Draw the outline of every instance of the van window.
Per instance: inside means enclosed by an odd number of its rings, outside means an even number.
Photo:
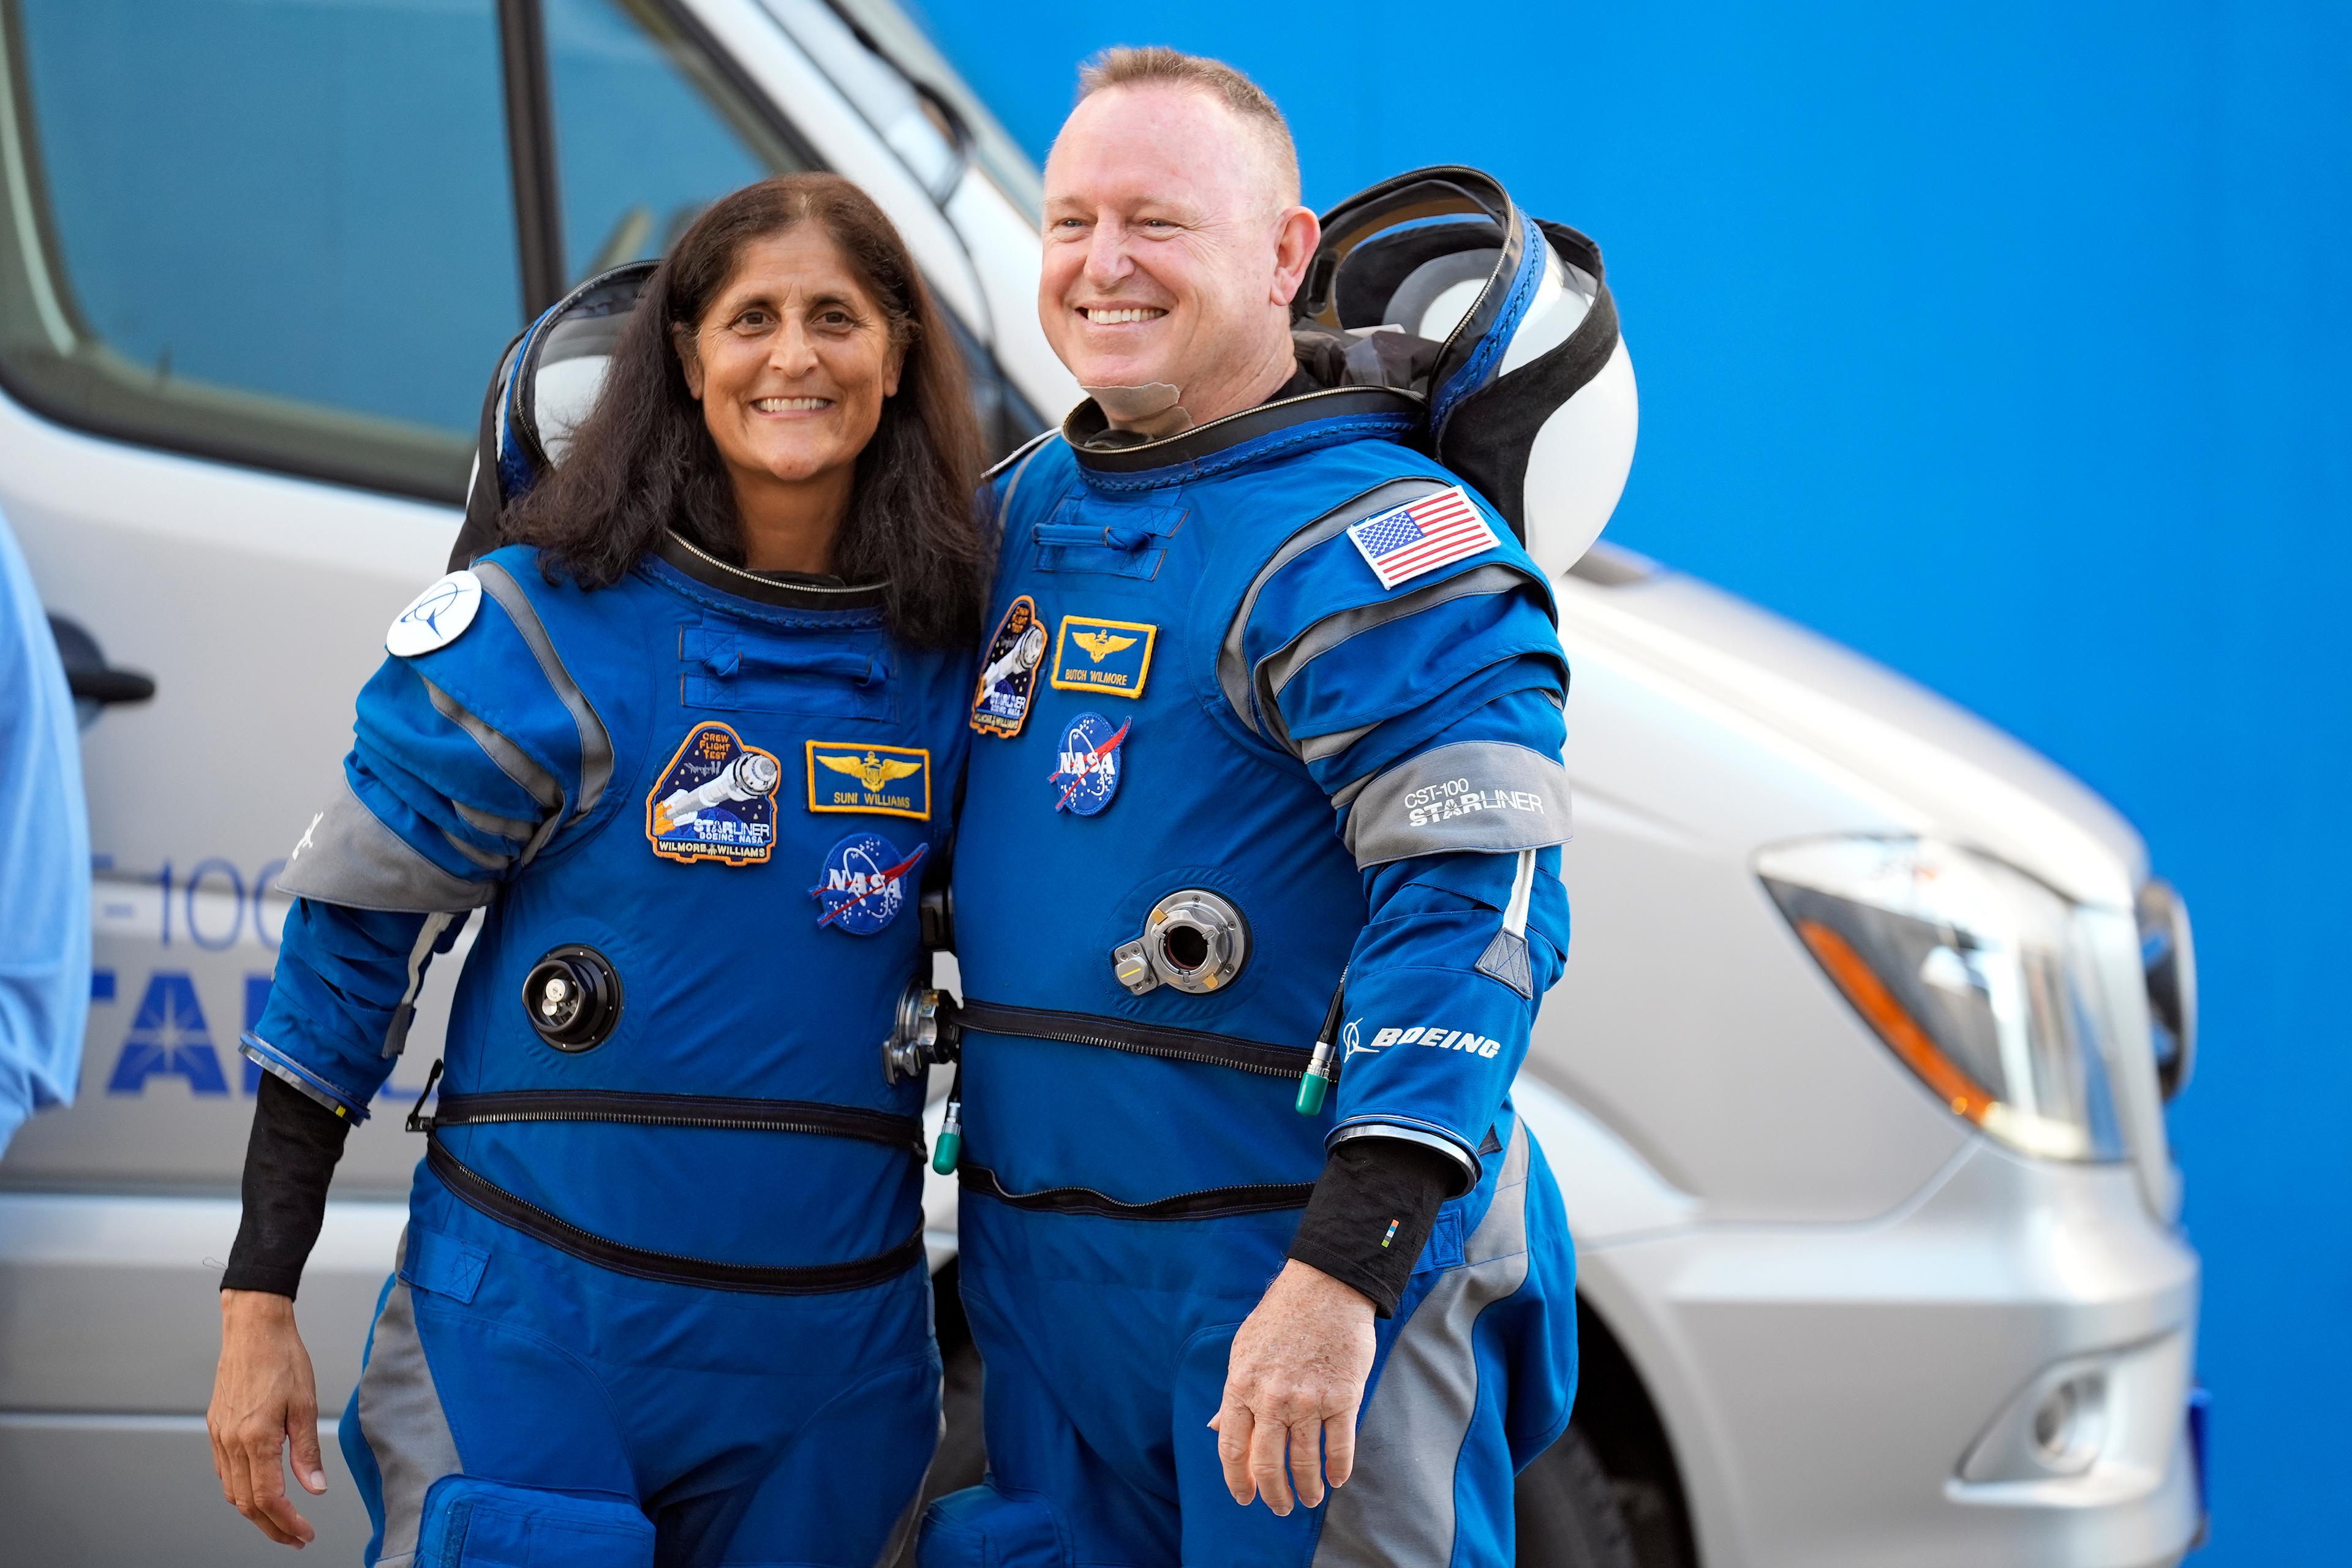
[[[487,368],[523,320],[495,0],[0,0],[0,377],[22,402],[61,419],[146,443],[419,495],[453,498],[463,492]]]
[[[660,256],[706,206],[721,195],[768,175],[808,169],[812,161],[784,142],[763,115],[657,7],[640,0],[547,0],[544,16],[563,244],[562,272],[571,284],[626,261]]]
[[[661,255],[712,200],[761,177],[815,166],[677,26],[664,9],[645,0],[546,0],[544,15],[563,241],[562,276],[573,284],[625,261]],[[1010,451],[1042,425],[978,340],[950,316],[950,330],[969,369],[982,430],[995,457]]]

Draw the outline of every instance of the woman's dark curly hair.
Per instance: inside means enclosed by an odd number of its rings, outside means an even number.
[[[740,565],[746,557],[730,481],[673,344],[675,328],[690,338],[751,242],[813,222],[831,237],[884,316],[904,356],[898,394],[885,400],[877,429],[856,460],[851,506],[833,548],[833,570],[852,584],[887,582],[884,616],[896,636],[927,646],[964,646],[977,640],[991,554],[973,506],[983,452],[964,369],[952,337],[898,234],[874,202],[850,181],[827,174],[794,174],[751,184],[716,202],[687,230],[652,276],[615,343],[605,384],[593,409],[573,433],[567,458],[515,504],[506,532],[540,547],[543,569],[592,588],[612,585],[670,529],[713,556]]]

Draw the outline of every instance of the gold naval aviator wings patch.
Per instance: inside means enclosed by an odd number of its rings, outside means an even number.
[[[1147,679],[1157,631],[1156,625],[1066,614],[1060,622],[1050,679],[1053,688],[1139,699]]]
[[[849,813],[894,816],[927,821],[931,816],[930,754],[928,749],[811,740],[806,742],[808,808],[813,813]]]

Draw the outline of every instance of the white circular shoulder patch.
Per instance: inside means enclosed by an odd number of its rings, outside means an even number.
[[[479,580],[470,570],[461,570],[447,574],[419,594],[393,622],[385,636],[385,651],[396,657],[411,658],[431,652],[449,644],[467,629],[477,615],[482,595]]]

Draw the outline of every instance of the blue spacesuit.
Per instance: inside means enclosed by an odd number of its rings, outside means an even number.
[[[1631,459],[1633,387],[1596,247],[1574,231],[1532,220],[1477,171],[1444,167],[1397,177],[1334,208],[1292,315],[1301,370],[1265,404],[1158,439],[1114,430],[1092,403],[992,476],[1003,541],[994,626],[970,710],[973,741],[952,891],[962,1003],[961,1289],[986,1372],[987,1484],[940,1500],[923,1524],[925,1568],[1510,1564],[1514,1473],[1564,1432],[1576,1381],[1572,1254],[1557,1187],[1507,1093],[1570,939],[1559,860],[1571,810],[1561,755],[1568,678],[1549,584],[1599,532]],[[1301,1212],[1358,1149],[1393,1162],[1401,1145],[1454,1181],[1377,1341],[1351,1479],[1313,1510],[1234,1504],[1207,1422],[1219,1410],[1234,1334],[1297,1246]]]
[[[925,1524],[926,1564],[1509,1563],[1512,1473],[1564,1429],[1574,1380],[1572,1258],[1556,1190],[1507,1092],[1569,939],[1558,860],[1570,810],[1560,754],[1566,674],[1546,578],[1485,501],[1399,439],[1414,419],[1392,391],[1346,387],[1286,397],[1166,440],[1117,447],[1090,405],[999,475],[1001,629],[982,672],[953,896],[963,988],[961,1286],[985,1366],[991,1485],[943,1500]],[[1218,1409],[1232,1336],[1275,1274],[1330,1145],[1359,1136],[1415,1141],[1451,1159],[1459,1182],[1395,1317],[1382,1322],[1354,1479],[1322,1507],[1282,1518],[1225,1494],[1207,1419]],[[1302,1117],[1295,1095],[1342,968],[1341,1059],[1330,1103]],[[1022,668],[1019,641],[1034,626],[1045,655]]]
[[[734,570],[673,535],[614,586],[593,592],[545,581],[531,549],[503,548],[427,589],[393,627],[389,658],[362,692],[343,790],[310,825],[280,884],[295,894],[268,1009],[244,1044],[255,1061],[343,1117],[362,1118],[401,1048],[426,961],[452,945],[472,909],[488,911],[457,985],[438,1101],[396,1274],[387,1285],[341,1437],[376,1525],[371,1563],[554,1563],[593,1568],[677,1563],[871,1563],[918,1486],[938,1433],[938,1373],[919,1213],[920,1086],[887,1082],[875,1049],[919,959],[919,879],[942,853],[964,752],[969,657],[908,648],[884,631],[877,590],[786,584]]]

